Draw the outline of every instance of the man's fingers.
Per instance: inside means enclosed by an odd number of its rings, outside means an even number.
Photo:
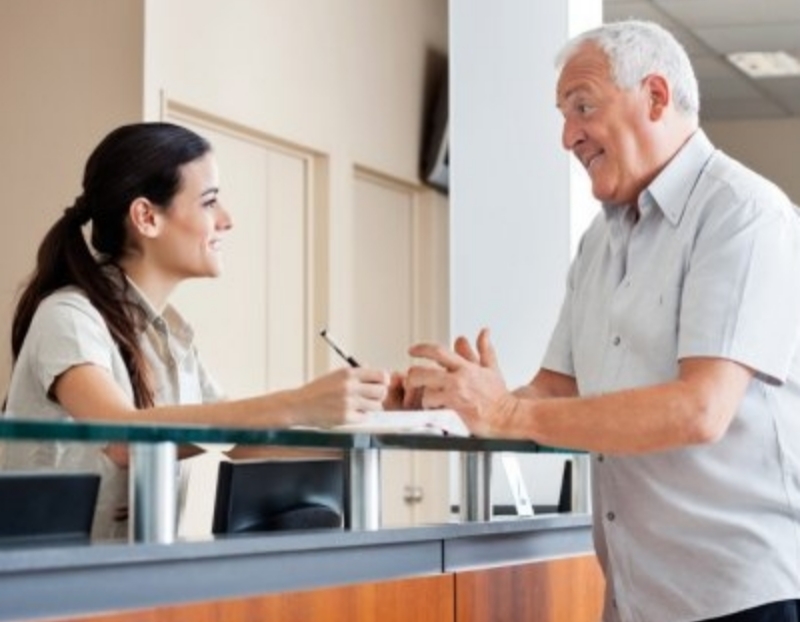
[[[424,409],[438,409],[447,407],[444,391],[435,389],[427,389],[422,396],[422,405]]]
[[[418,409],[422,407],[422,403],[423,389],[419,388],[412,388],[407,385],[403,397],[403,409]]]
[[[463,367],[466,361],[462,356],[439,345],[423,343],[424,344],[417,344],[409,348],[409,354],[414,357],[430,360],[437,363],[449,371],[455,371]]]
[[[446,380],[446,372],[440,369],[422,366],[414,366],[409,369],[406,379],[406,390],[438,390],[442,388]]]
[[[477,339],[477,344],[480,361],[480,364],[484,367],[488,367],[494,369],[499,369],[499,366],[495,349],[490,340],[488,328],[484,328],[480,332]]]
[[[473,349],[468,340],[463,336],[459,336],[454,343],[454,349],[456,353],[468,361],[474,363],[479,363],[479,357]]]

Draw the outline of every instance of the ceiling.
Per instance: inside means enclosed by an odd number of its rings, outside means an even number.
[[[692,61],[700,84],[701,100],[701,117],[707,121],[715,120],[800,117],[800,76],[775,78],[751,79],[727,61],[725,55],[732,52],[760,52],[785,51],[800,59],[800,0],[604,0],[604,21],[615,21],[632,17],[657,22],[672,32],[685,47]]]

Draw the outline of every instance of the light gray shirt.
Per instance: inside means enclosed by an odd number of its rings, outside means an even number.
[[[124,362],[103,318],[81,290],[68,286],[47,297],[37,309],[13,370],[5,417],[68,420],[73,418],[52,398],[51,389],[55,380],[72,367],[87,364],[96,365],[107,370],[133,403],[132,386]],[[173,308],[167,307],[161,315],[157,314],[132,282],[128,281],[128,298],[144,311],[148,321],[139,341],[150,370],[156,405],[202,403],[221,399],[221,393],[201,364],[194,346],[192,329]],[[46,469],[96,472],[102,475],[92,534],[97,539],[125,538],[127,534],[127,521],[114,520],[115,511],[128,505],[127,470],[118,468],[103,452],[105,444],[57,442],[8,442],[0,453],[2,468],[16,470]]]
[[[575,377],[581,395],[588,396],[675,380],[681,358],[714,357],[736,361],[756,371],[726,434],[716,443],[632,456],[592,455],[595,546],[608,582],[604,620],[631,622],[685,622],[715,617],[774,601],[800,598],[800,256],[800,219],[780,189],[715,149],[699,130],[639,197],[637,223],[632,208],[606,206],[587,231],[569,274],[568,292],[542,367]]]

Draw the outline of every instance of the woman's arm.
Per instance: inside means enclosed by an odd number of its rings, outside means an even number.
[[[59,404],[75,419],[126,422],[189,424],[208,424],[220,426],[265,428],[298,425],[311,425],[325,427],[356,421],[362,413],[381,409],[386,396],[389,379],[385,372],[362,368],[350,368],[334,371],[298,388],[245,399],[202,404],[159,406],[138,410],[106,369],[96,365],[86,364],[70,368],[56,379],[51,390]],[[127,453],[110,446],[107,454],[122,467],[127,461]]]

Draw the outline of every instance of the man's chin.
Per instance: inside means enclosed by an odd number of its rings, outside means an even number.
[[[613,204],[613,194],[609,192],[606,188],[600,187],[594,183],[592,186],[592,194],[594,198],[604,204]]]

